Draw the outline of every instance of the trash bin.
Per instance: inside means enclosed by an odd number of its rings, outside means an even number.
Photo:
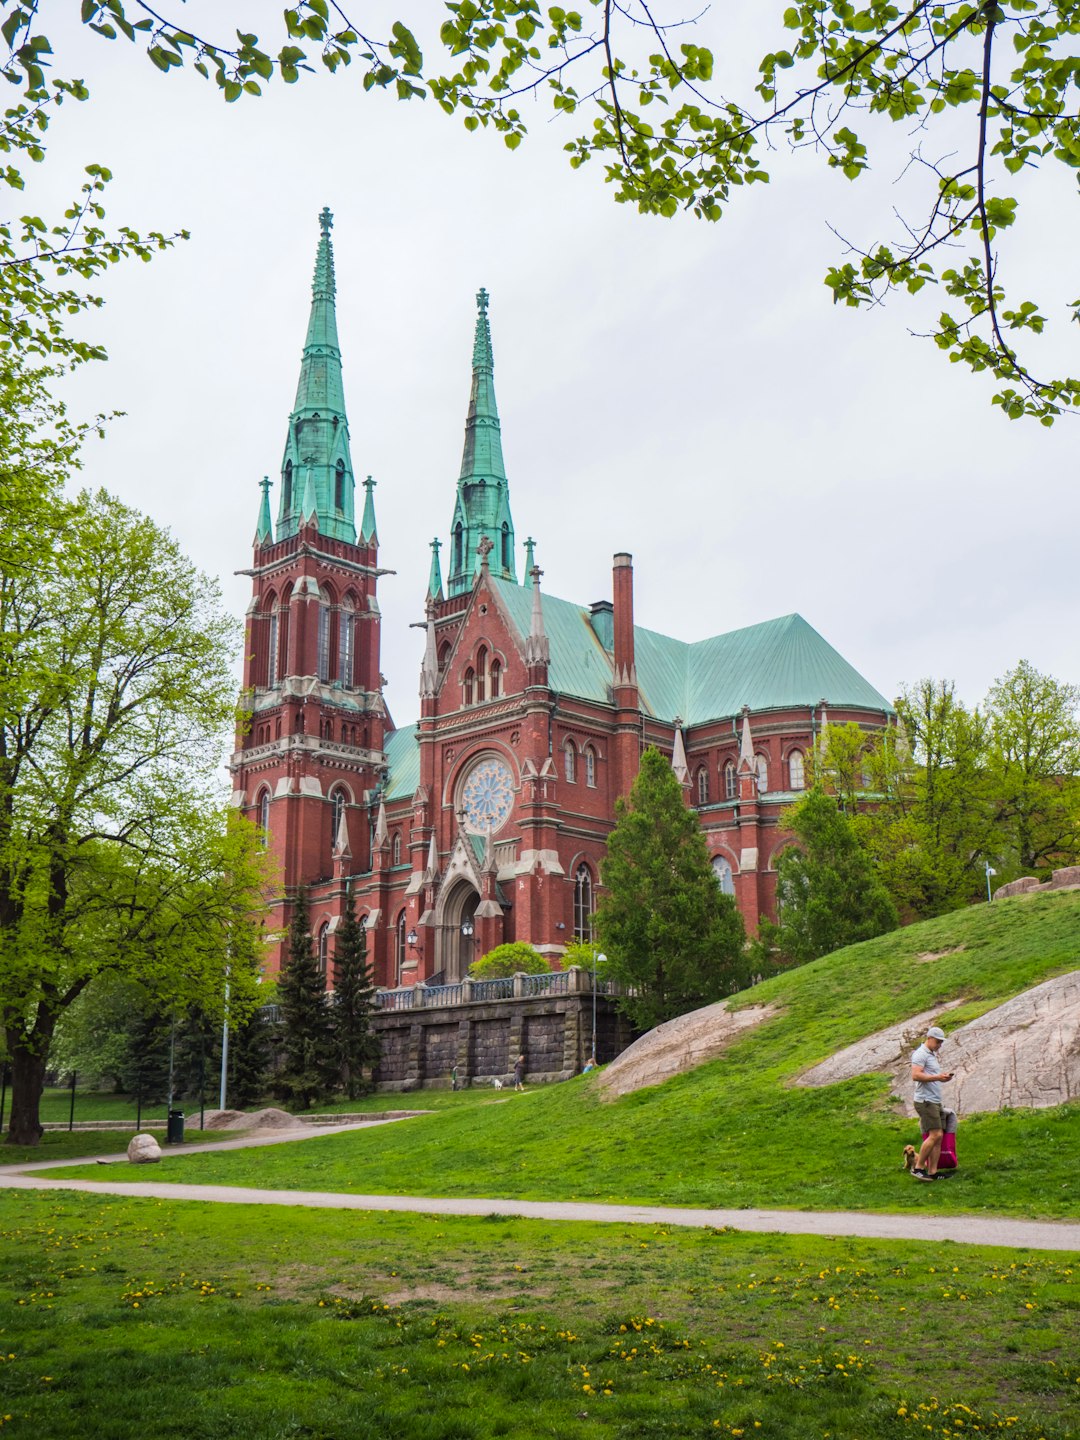
[[[169,1109],[167,1117],[167,1129],[166,1144],[182,1144],[184,1140],[184,1111],[176,1109]]]

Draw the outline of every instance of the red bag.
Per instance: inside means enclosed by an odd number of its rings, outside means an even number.
[[[958,1164],[956,1149],[956,1133],[945,1132],[942,1136],[941,1147],[938,1162],[938,1170],[955,1170]],[[922,1139],[926,1140],[927,1136],[924,1132]]]

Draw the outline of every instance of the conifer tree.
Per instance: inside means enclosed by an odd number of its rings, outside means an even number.
[[[268,1093],[274,1056],[275,1026],[268,1022],[263,1012],[258,1010],[230,1031],[229,1046],[228,1103],[234,1108],[245,1110],[256,1104]]]
[[[616,803],[617,819],[601,869],[605,889],[596,918],[598,935],[609,961],[608,975],[634,990],[620,999],[620,1006],[638,1028],[647,1028],[737,991],[746,981],[745,935],[741,917],[733,898],[720,892],[697,816],[688,806],[668,760],[653,748],[646,751],[629,797]]]
[[[298,1101],[304,1110],[326,1093],[332,1057],[333,1034],[324,976],[320,969],[312,940],[306,888],[299,887],[289,927],[288,960],[279,980],[279,994],[283,1020],[285,1065],[277,1083],[284,1097]]]
[[[351,886],[347,894],[345,911],[335,947],[335,1003],[332,1009],[333,1051],[340,1078],[350,1099],[354,1099],[366,1090],[364,1071],[374,1066],[380,1056],[379,1042],[370,1025],[374,991],[373,979],[366,952],[366,931],[356,918]]]
[[[875,937],[897,927],[898,914],[872,860],[862,846],[851,819],[839,810],[836,800],[817,788],[808,792],[791,813],[790,825],[801,847],[788,849],[779,858],[777,890],[779,926],[767,928],[782,957],[800,964],[847,945]]]

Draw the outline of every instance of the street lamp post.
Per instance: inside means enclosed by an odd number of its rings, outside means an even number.
[[[995,876],[997,872],[990,864],[988,860],[985,863],[985,869],[987,892],[987,898],[988,902],[992,902],[991,883],[991,877]]]

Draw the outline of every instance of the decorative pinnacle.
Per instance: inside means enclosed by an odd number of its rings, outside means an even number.
[[[321,233],[325,238],[329,238],[330,231],[333,225],[333,217],[329,208],[324,206],[319,217]]]
[[[328,207],[324,207],[319,216],[321,238],[317,248],[317,254],[313,282],[313,298],[333,299],[336,293],[336,287],[333,254],[330,235],[333,219]],[[309,344],[312,339],[309,332]]]
[[[488,315],[489,294],[483,286],[476,294],[478,312],[475,329],[473,359],[473,368],[493,369],[493,353]]]

